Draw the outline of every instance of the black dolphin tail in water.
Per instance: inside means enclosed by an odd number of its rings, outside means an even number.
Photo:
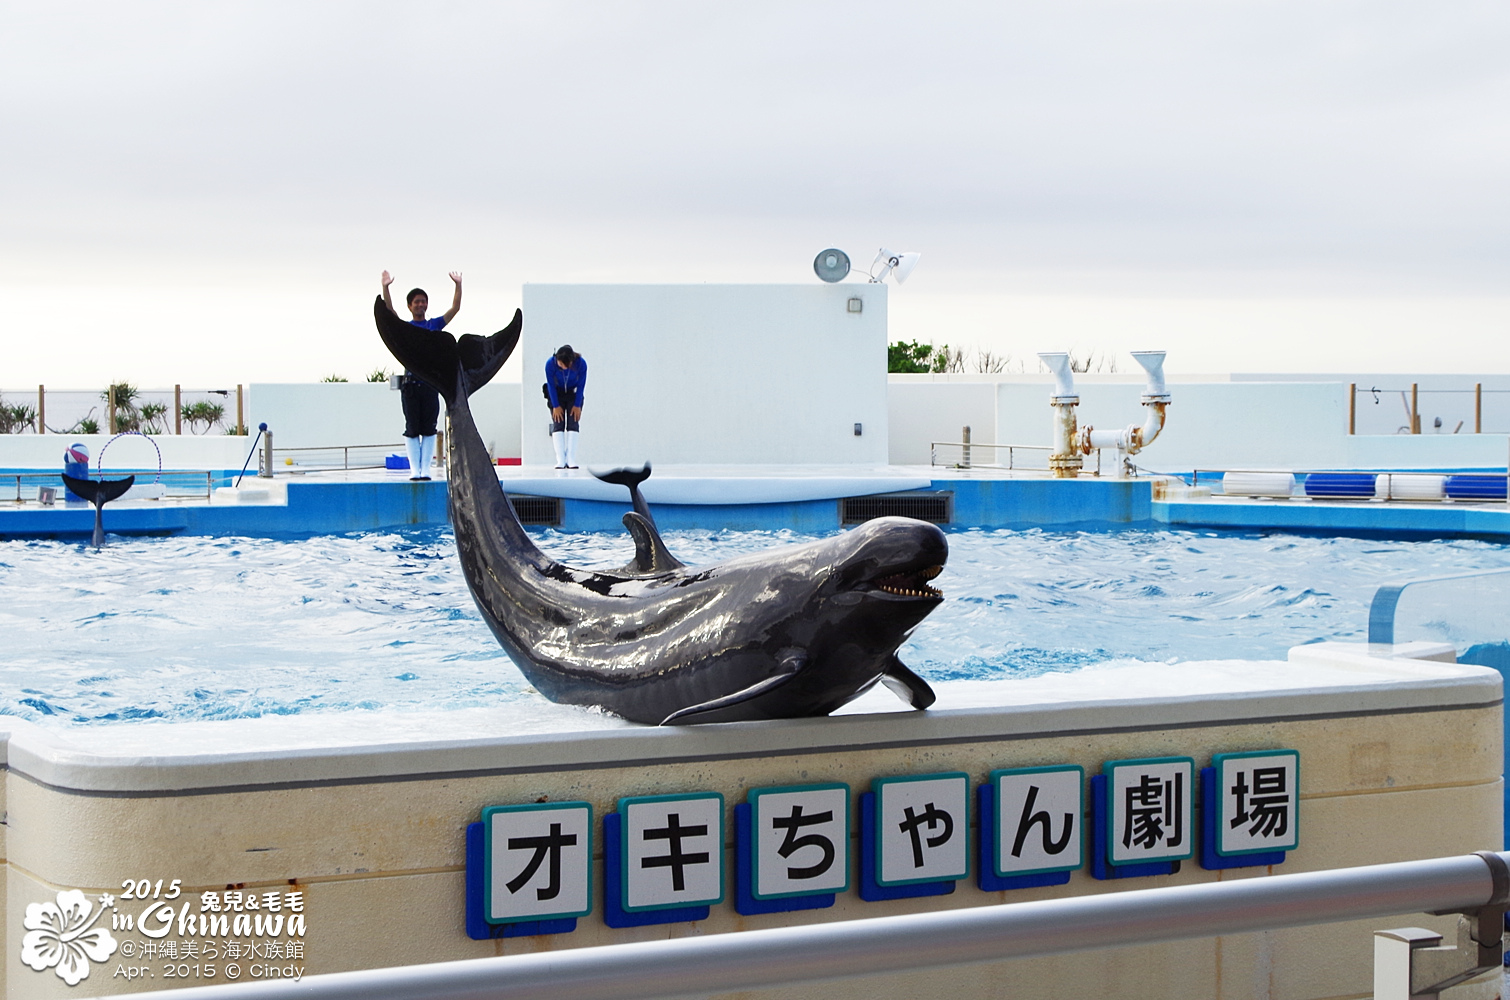
[[[882,681],[918,709],[934,700],[928,685],[899,662],[895,651],[943,598],[930,584],[947,560],[947,538],[934,524],[900,517],[875,518],[833,538],[745,555],[710,566],[686,568],[667,553],[639,489],[650,469],[612,471],[603,478],[629,488],[635,509],[624,519],[636,542],[636,561],[621,571],[591,571],[563,565],[541,551],[517,519],[469,409],[468,397],[494,375],[518,343],[523,315],[491,337],[463,336],[458,342],[442,331],[425,331],[399,318],[378,299],[373,310],[378,331],[399,362],[446,397],[448,501],[459,561],[482,618],[531,684],[553,702],[600,707],[636,722],[685,724],[827,715]]]
[[[76,478],[64,473],[62,477],[66,487],[76,495],[92,503],[95,509],[95,521],[91,543],[97,548],[102,546],[104,539],[102,520],[102,511],[104,504],[120,497],[126,493],[134,483],[134,475],[114,480],[93,480]]]
[[[621,468],[602,473],[593,472],[594,477],[609,484],[626,486],[630,490],[633,512],[625,514],[622,521],[636,543],[636,553],[634,561],[624,567],[623,572],[638,575],[656,575],[685,567],[683,563],[672,556],[662,540],[648,505],[638,486],[651,475],[651,465],[647,461],[640,470]]]

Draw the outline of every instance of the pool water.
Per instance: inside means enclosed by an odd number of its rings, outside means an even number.
[[[120,723],[143,719],[198,720],[360,710],[426,710],[541,703],[485,627],[464,585],[449,528],[294,539],[200,538],[112,539],[103,550],[65,542],[0,542],[0,712],[56,726]],[[901,659],[927,678],[940,681],[1022,677],[1110,662],[1283,658],[1288,647],[1319,639],[1364,640],[1369,600],[1378,584],[1390,578],[1510,566],[1510,546],[1467,540],[1406,542],[1206,531],[971,530],[951,533],[949,566],[936,582],[948,597],[901,650]],[[671,550],[691,565],[814,537],[787,532],[677,531],[665,536]],[[567,534],[541,529],[534,536],[551,555],[580,567],[621,567],[634,553],[626,534]]]

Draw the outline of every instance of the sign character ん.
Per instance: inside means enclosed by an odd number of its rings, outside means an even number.
[[[990,777],[994,806],[994,842],[990,849],[997,877],[1069,871],[1083,866],[1085,779],[1084,770],[1076,765],[1051,766],[994,770]]]

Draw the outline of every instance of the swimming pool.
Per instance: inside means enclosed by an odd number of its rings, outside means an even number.
[[[0,671],[0,712],[55,726],[109,724],[144,719],[192,720],[360,710],[431,710],[519,704],[522,714],[541,703],[483,625],[462,579],[449,528],[286,540],[199,537],[116,539],[99,552],[77,543],[0,541],[0,634],[8,640]],[[1186,530],[1065,531],[1036,529],[951,531],[949,566],[937,582],[948,598],[900,651],[904,662],[934,681],[1013,678],[1126,660],[1282,659],[1288,647],[1317,639],[1364,640],[1369,599],[1380,582],[1393,577],[1510,566],[1510,546],[1471,540],[1392,542],[1364,539]],[[672,531],[665,536],[672,551],[693,565],[812,537],[789,532]],[[577,565],[612,568],[630,560],[632,545],[623,533],[568,534],[538,529],[534,536],[551,555]]]

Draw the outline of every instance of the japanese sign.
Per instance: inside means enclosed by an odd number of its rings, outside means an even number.
[[[698,793],[686,795],[651,796],[620,799],[622,849],[623,909],[628,912],[715,904],[723,899],[723,797],[717,793]]]
[[[1078,765],[996,770],[991,773],[996,811],[994,862],[995,874],[1001,877],[1074,870],[1083,865],[1084,771]]]
[[[486,918],[491,924],[582,916],[591,911],[592,809],[585,801],[491,807],[484,809]]]
[[[1112,866],[1187,859],[1193,855],[1193,791],[1194,761],[1187,757],[1170,757],[1140,760],[1111,761],[1102,766],[1107,776],[1108,860]]]
[[[752,895],[761,900],[801,895],[846,891],[849,879],[849,787],[842,783],[752,790],[747,797],[751,806],[754,837]]]
[[[1298,825],[1299,753],[1291,750],[1214,754],[1212,765],[1216,772],[1219,805],[1215,823],[1218,855],[1226,856],[1294,849],[1298,844]]]
[[[879,779],[873,785],[876,797],[877,883],[884,886],[963,879],[968,875],[968,818],[969,778],[963,772]]]

